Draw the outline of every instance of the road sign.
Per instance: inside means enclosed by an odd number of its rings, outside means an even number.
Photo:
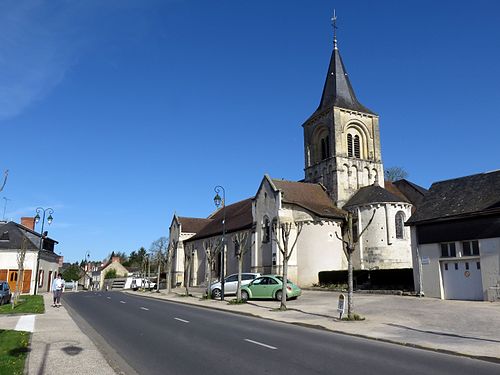
[[[342,319],[342,315],[344,314],[345,310],[345,296],[344,294],[340,294],[339,296],[338,303],[337,311],[338,311],[340,315],[339,314],[339,319]]]

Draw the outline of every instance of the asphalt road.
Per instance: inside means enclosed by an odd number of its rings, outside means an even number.
[[[82,292],[64,294],[64,302],[94,329],[119,356],[140,375],[155,374],[284,374],[288,375],[301,374],[388,374],[454,374],[500,374],[500,364],[438,353],[292,325],[170,302],[145,298],[118,292]]]

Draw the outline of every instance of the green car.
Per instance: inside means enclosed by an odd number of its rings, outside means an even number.
[[[242,286],[241,291],[241,296],[242,300],[255,299],[272,299],[281,300],[282,294],[282,276],[276,275],[264,275],[255,279],[249,284]],[[287,299],[296,298],[301,295],[301,289],[289,280],[287,281]]]

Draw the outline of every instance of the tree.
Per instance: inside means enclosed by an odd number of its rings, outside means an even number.
[[[117,278],[117,273],[116,269],[111,269],[107,271],[104,277],[104,279],[110,279]]]
[[[222,246],[222,241],[218,240],[216,241],[212,239],[209,239],[203,242],[203,247],[205,252],[206,258],[206,264],[205,271],[206,269],[207,291],[207,298],[210,299],[212,298],[211,291],[212,274],[211,272],[213,263],[219,253]]]
[[[385,170],[384,172],[384,176],[386,180],[393,182],[399,180],[404,179],[408,177],[408,174],[404,168],[397,166],[393,166],[395,167],[390,167]]]
[[[161,265],[162,261],[163,262],[165,254],[168,252],[169,241],[167,237],[162,236],[156,240],[151,244],[151,251],[157,263],[157,282],[156,284],[158,293],[159,291]]]
[[[244,256],[247,252],[249,248],[247,245],[248,241],[248,232],[240,232],[233,235],[232,239],[234,244],[235,250],[235,255],[237,259],[238,263],[238,272],[237,293],[237,302],[241,301],[241,285],[243,262]]]
[[[62,277],[65,281],[69,281],[71,280],[75,281],[80,279],[82,271],[83,270],[79,267],[78,263],[74,263],[67,268],[62,272]]]
[[[171,294],[172,274],[172,261],[174,252],[177,246],[178,241],[172,240],[169,243],[166,258],[166,264],[165,268],[166,268],[167,290],[167,294]]]
[[[28,243],[28,239],[25,237],[23,237],[22,242],[20,248],[17,253],[18,275],[16,286],[16,290],[14,294],[14,302],[12,308],[17,304],[19,296],[22,292],[23,288],[24,276],[24,265],[27,247]]]
[[[375,209],[368,223],[364,228],[361,233],[358,234],[354,233],[353,221],[354,221],[352,212],[347,211],[347,227],[345,227],[344,236],[345,240],[339,237],[338,233],[336,231],[335,233],[338,239],[342,240],[344,247],[344,252],[346,256],[348,264],[348,319],[353,319],[353,311],[354,307],[353,300],[353,272],[352,255],[355,250],[356,245],[363,234],[371,224],[375,215],[376,209]]]
[[[4,174],[4,178],[3,182],[0,187],[0,192],[3,191],[4,188],[6,184],[8,176],[9,170],[5,170]]]
[[[185,295],[189,297],[189,287],[191,276],[191,265],[193,256],[195,251],[194,244],[188,244],[190,245],[186,245],[185,253],[184,270],[184,275]]]
[[[273,239],[276,243],[283,257],[283,275],[281,295],[281,301],[279,309],[283,311],[287,309],[286,305],[287,291],[287,284],[288,262],[296,245],[298,238],[303,228],[304,222],[301,221],[285,222],[280,223],[279,220],[273,227]],[[291,230],[295,227],[296,231],[295,238],[290,247],[290,240]]]

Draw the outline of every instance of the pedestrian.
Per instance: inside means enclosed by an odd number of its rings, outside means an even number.
[[[59,307],[61,306],[60,299],[63,291],[64,285],[64,280],[62,279],[62,275],[63,274],[59,273],[52,283],[53,299],[53,303],[52,307]]]

